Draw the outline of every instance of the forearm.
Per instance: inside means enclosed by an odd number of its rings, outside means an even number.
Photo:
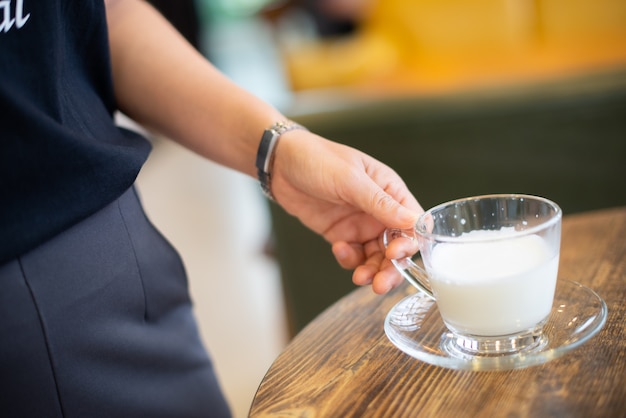
[[[237,86],[220,73],[161,17],[151,6],[140,0],[107,0],[107,13],[115,93],[120,109],[141,124],[166,136],[210,159],[250,175],[255,175],[254,159],[261,135],[264,129],[283,117],[277,110]]]

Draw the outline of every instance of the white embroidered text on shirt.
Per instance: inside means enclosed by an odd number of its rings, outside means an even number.
[[[12,17],[11,0],[0,0],[0,32],[8,32],[15,24],[15,28],[18,29],[22,28],[26,23],[30,16],[30,12],[24,17],[23,4],[23,0],[16,0],[14,17]]]

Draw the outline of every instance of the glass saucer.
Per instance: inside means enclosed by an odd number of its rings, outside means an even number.
[[[449,333],[441,318],[435,301],[421,292],[405,297],[393,307],[386,317],[384,327],[388,339],[400,350],[413,357],[430,364],[452,369],[467,370],[512,370],[542,364],[559,357],[589,340],[604,326],[607,316],[607,306],[603,299],[592,290],[573,281],[558,279],[553,307],[543,331],[544,342],[534,351],[496,356],[453,356],[442,348],[442,342],[449,338]]]

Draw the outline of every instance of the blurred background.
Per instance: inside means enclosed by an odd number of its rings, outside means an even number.
[[[150,0],[205,55],[230,78],[317,133],[364,150],[398,170],[425,208],[450,199],[485,193],[525,193],[545,196],[559,203],[566,214],[626,204],[626,3],[622,0],[194,0],[184,1]],[[139,189],[150,218],[178,248],[186,264],[201,331],[236,417],[245,417],[257,387],[271,363],[291,338],[322,310],[353,289],[350,272],[337,268],[328,245],[263,197],[255,180],[203,160],[163,138],[153,137],[154,150],[139,179]],[[133,124],[121,116],[120,123]]]

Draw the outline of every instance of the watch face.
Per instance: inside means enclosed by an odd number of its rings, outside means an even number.
[[[265,130],[262,136],[257,153],[256,164],[257,169],[262,171],[267,172],[267,168],[269,161],[269,156],[272,146],[272,144],[277,136],[280,135],[271,130]]]

